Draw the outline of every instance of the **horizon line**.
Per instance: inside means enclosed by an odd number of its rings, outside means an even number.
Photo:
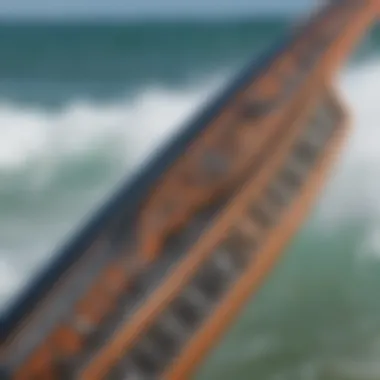
[[[262,10],[253,12],[236,12],[232,13],[218,12],[205,12],[201,13],[197,12],[156,14],[150,13],[122,14],[100,14],[96,13],[90,14],[81,13],[73,14],[10,14],[0,14],[0,22],[90,22],[142,22],[151,21],[155,22],[160,21],[168,22],[185,21],[229,21],[256,20],[261,18],[288,19],[301,17],[308,13],[308,11],[302,10],[291,12]]]

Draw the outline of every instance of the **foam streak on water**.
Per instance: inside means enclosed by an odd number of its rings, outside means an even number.
[[[379,126],[380,112],[378,100],[380,88],[380,61],[374,58],[366,62],[347,70],[340,79],[338,87],[347,105],[351,119],[352,132],[345,148],[320,206],[319,213],[325,220],[329,219],[335,226],[347,222],[356,217],[371,219],[371,228],[368,232],[368,239],[363,246],[364,250],[369,250],[376,256],[380,256],[380,203],[379,199],[380,189],[380,130]],[[327,228],[332,226],[327,224]]]

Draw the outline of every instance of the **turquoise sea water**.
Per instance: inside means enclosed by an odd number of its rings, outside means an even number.
[[[286,30],[290,21],[277,19],[260,20],[197,22],[137,22],[130,24],[0,24],[0,45],[2,49],[0,72],[0,299],[3,307],[50,257],[53,249],[73,231],[126,173],[132,172],[151,151],[180,127],[182,122],[219,88],[248,60],[256,56]],[[247,306],[237,322],[200,369],[196,379],[345,380],[380,379],[380,201],[380,132],[378,128],[380,79],[380,33],[375,29],[363,42],[350,64],[344,69],[336,84],[352,110],[353,131],[347,146],[321,198],[305,226],[298,234],[262,289]]]

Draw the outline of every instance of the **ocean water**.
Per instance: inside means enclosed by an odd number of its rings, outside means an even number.
[[[0,304],[4,309],[17,293],[52,257],[52,253],[96,208],[120,180],[133,171],[162,143],[180,128],[188,117],[231,78],[234,73],[279,37],[289,26],[289,20],[272,19],[248,20],[240,21],[186,22],[138,22],[127,24],[0,24],[0,45],[3,51],[0,67]],[[353,129],[349,140],[320,199],[308,221],[297,235],[259,293],[255,295],[237,321],[199,370],[195,379],[342,380],[380,379],[380,136],[379,124],[380,58],[380,32],[374,29],[361,45],[335,82],[351,111]]]

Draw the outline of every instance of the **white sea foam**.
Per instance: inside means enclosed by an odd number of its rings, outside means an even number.
[[[380,256],[380,202],[379,198],[380,190],[380,130],[379,126],[380,114],[379,100],[380,82],[380,60],[374,58],[369,61],[348,69],[341,76],[338,87],[348,108],[351,118],[352,130],[347,144],[333,172],[332,178],[322,198],[318,212],[318,216],[329,223],[322,224],[327,230],[339,226],[343,223],[348,223],[357,217],[367,221],[371,226],[368,232],[368,238],[363,244],[363,253],[368,253],[374,256]]]
[[[48,111],[43,108],[21,108],[17,105],[4,102],[0,103],[0,132],[2,137],[0,143],[0,173],[6,171],[16,171],[22,167],[48,160],[61,161],[84,155],[88,152],[104,147],[106,143],[110,144],[111,148],[116,149],[128,160],[138,159],[146,155],[156,144],[165,139],[204,97],[213,85],[202,88],[191,88],[185,91],[172,91],[161,88],[146,88],[140,92],[133,98],[128,98],[104,104],[97,104],[86,101],[72,101],[58,111]],[[105,152],[110,148],[107,144]]]

